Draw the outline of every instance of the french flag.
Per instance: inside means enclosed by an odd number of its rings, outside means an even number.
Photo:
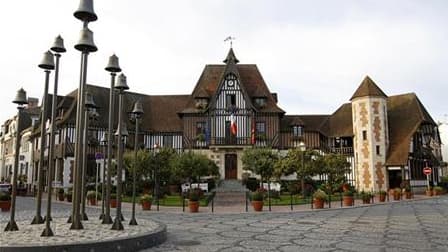
[[[230,117],[231,121],[230,130],[232,134],[232,135],[236,136],[237,134],[237,128],[236,119],[234,115],[235,114],[231,114],[231,119]]]

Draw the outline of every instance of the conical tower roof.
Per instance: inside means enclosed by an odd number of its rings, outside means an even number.
[[[352,100],[359,97],[370,96],[374,96],[387,98],[387,96],[374,82],[369,76],[366,76],[358,88],[353,95],[350,100]]]

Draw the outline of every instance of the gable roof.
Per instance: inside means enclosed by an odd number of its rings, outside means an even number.
[[[369,76],[366,76],[350,99],[351,100],[355,99],[355,98],[367,96],[372,96],[387,97],[387,96],[375,83]]]
[[[268,112],[285,113],[282,109],[277,106],[274,98],[268,88],[256,65],[252,64],[239,64],[235,66],[239,74],[240,81],[250,98],[263,96],[267,98],[266,106],[258,111],[263,112]],[[200,113],[204,111],[196,108],[194,98],[204,97],[205,94],[209,95],[204,98],[212,98],[216,92],[220,84],[221,79],[227,66],[223,64],[217,65],[206,65],[197,83],[185,108],[180,112],[181,114],[190,113]]]

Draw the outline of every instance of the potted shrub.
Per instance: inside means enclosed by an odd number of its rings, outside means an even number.
[[[405,195],[406,200],[407,199],[411,199],[412,196],[411,189],[410,185],[406,185],[403,190]]]
[[[369,204],[371,203],[371,199],[372,197],[371,193],[367,192],[363,192],[365,191],[361,192],[361,197],[364,205],[365,204]]]
[[[263,193],[259,191],[256,191],[251,194],[251,202],[255,212],[256,210],[257,212],[262,211],[263,207]]]
[[[393,191],[393,199],[396,200],[400,200],[401,194],[401,188],[395,188]]]
[[[65,196],[65,192],[63,188],[59,188],[57,192],[59,202],[60,201],[64,201]]]
[[[195,189],[193,189],[189,191],[188,196],[188,203],[190,211],[191,212],[193,213],[198,212],[199,206],[199,201],[200,197],[199,190]]]
[[[97,205],[97,195],[96,191],[91,190],[87,192],[86,197],[89,201],[91,206],[92,205]]]
[[[433,196],[433,191],[431,187],[427,188],[425,192],[426,194],[426,196],[431,196],[429,197]]]
[[[11,205],[11,197],[9,193],[5,192],[1,193],[0,191],[0,208],[2,212],[10,211]]]
[[[324,202],[327,200],[328,196],[323,190],[319,189],[313,194],[314,203],[314,207],[317,209],[320,209],[324,207]]]
[[[434,196],[443,194],[443,188],[439,186],[435,186],[433,189],[433,194]]]
[[[68,192],[65,192],[65,195],[67,202],[72,202],[72,188],[70,188],[66,191]]]
[[[386,196],[386,191],[382,190],[380,190],[379,193],[379,201],[381,202],[385,202]]]
[[[140,202],[142,205],[142,210],[150,210],[151,208],[152,198],[149,194],[145,194],[140,197]]]
[[[343,196],[343,205],[346,206],[352,206],[355,204],[353,204],[354,202],[353,191],[349,190],[345,190],[347,191],[344,191]]]

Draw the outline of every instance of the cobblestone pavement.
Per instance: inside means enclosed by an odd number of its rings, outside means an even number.
[[[146,212],[138,211],[137,218],[150,219],[161,222],[166,224],[168,229],[168,240],[161,246],[144,251],[448,251],[448,196],[426,200],[406,201],[362,207],[339,209],[291,212],[235,213],[200,213],[196,214],[152,211]],[[67,216],[71,205],[56,203],[53,216]],[[19,199],[18,204],[18,209],[34,208],[34,201],[30,199]],[[20,210],[17,214],[17,219],[30,219],[35,212],[31,210]],[[0,221],[3,225],[9,219],[9,214],[0,213]],[[88,214],[96,217],[99,212],[98,208],[88,208]],[[128,208],[125,207],[125,218],[129,215]]]
[[[179,214],[149,213],[145,215],[168,225],[168,240],[160,246],[146,251],[279,251],[448,251],[448,197],[444,196],[438,199],[420,200],[345,209],[337,209],[318,211],[274,213],[207,214]]]

